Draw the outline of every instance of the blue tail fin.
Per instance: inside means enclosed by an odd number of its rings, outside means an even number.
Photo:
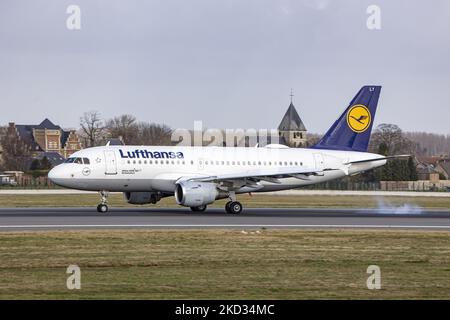
[[[373,123],[375,116],[378,101],[381,89],[381,86],[363,86],[350,103],[349,106],[335,123],[331,127],[320,141],[311,148],[320,149],[344,150],[353,151],[359,151],[366,152],[367,150]]]

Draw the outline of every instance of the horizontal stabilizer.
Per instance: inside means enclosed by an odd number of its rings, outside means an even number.
[[[346,164],[344,165],[351,164],[364,163],[377,161],[394,159],[401,158],[408,158],[412,156],[410,155],[396,155],[392,156],[388,156],[375,158],[362,160],[348,162],[343,164]]]

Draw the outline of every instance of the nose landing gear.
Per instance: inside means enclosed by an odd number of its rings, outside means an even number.
[[[109,193],[110,192],[102,190],[104,191],[100,191],[101,198],[101,202],[97,207],[97,211],[100,213],[104,213],[108,212],[107,198],[109,195]]]

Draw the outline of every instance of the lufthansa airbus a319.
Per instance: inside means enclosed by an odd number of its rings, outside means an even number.
[[[242,210],[242,205],[237,199],[237,195],[243,193],[287,190],[340,178],[376,168],[385,164],[388,157],[367,152],[370,135],[381,89],[381,86],[363,86],[343,113],[316,145],[308,148],[290,148],[276,144],[259,147],[192,147],[170,146],[102,146],[84,149],[73,154],[63,163],[52,169],[48,175],[49,179],[56,184],[68,188],[101,192],[101,201],[96,210],[103,213],[108,211],[107,200],[109,192],[123,192],[128,203],[140,205],[158,202],[163,197],[174,196],[178,204],[190,208],[194,211],[205,211],[208,205],[219,199],[229,198],[225,207],[226,213],[239,214]]]

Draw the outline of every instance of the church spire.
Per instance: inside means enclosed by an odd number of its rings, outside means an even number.
[[[305,147],[307,144],[306,132],[307,132],[306,128],[297,111],[293,103],[293,90],[291,87],[290,98],[290,104],[287,110],[278,127],[278,130],[280,138],[280,143],[287,145],[291,147]]]
[[[283,131],[307,131],[305,126],[303,122],[298,114],[296,109],[293,104],[293,91],[291,88],[290,99],[290,104],[279,126],[278,125],[278,130]]]

